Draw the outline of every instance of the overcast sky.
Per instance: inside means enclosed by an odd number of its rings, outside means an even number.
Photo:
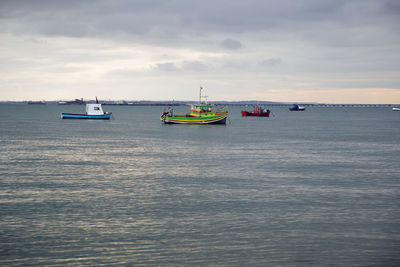
[[[0,0],[0,100],[64,100],[78,98],[93,99],[95,95],[101,99],[152,100],[197,100],[199,86],[204,87],[210,101],[225,100],[255,100],[301,102],[348,103],[400,103],[400,0],[334,0],[257,0],[203,0],[199,1],[181,0],[112,0],[62,1]]]

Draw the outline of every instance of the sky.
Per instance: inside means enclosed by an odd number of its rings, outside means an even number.
[[[0,0],[0,100],[9,101],[34,100],[67,100],[76,98],[114,100],[197,100],[200,85],[210,101],[236,101],[245,100],[295,102],[382,104],[400,104],[400,1],[396,0],[212,0],[63,0]]]

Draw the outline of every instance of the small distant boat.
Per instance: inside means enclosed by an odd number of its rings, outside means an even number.
[[[292,105],[289,109],[291,111],[304,111],[305,109],[305,107],[297,105],[298,104],[296,104]]]
[[[392,110],[395,111],[400,111],[400,108],[398,107],[393,107]]]
[[[269,117],[270,115],[270,110],[258,105],[255,105],[253,111],[241,111],[241,115],[245,117],[246,116],[252,116],[265,117]]]
[[[209,104],[201,101],[202,98],[201,93],[202,87],[200,87],[200,100],[198,104],[192,104],[190,109],[190,113],[184,114],[175,114],[171,108],[163,113],[160,117],[161,121],[166,124],[226,124],[226,120],[228,115],[228,112],[224,110],[213,110],[213,104]]]
[[[76,99],[72,101],[61,101],[57,103],[60,105],[83,105],[87,103],[84,100],[83,102],[83,98],[79,99]]]
[[[106,120],[110,119],[112,113],[110,112],[104,112],[102,108],[101,104],[98,103],[97,96],[96,99],[96,104],[86,104],[86,112],[85,114],[65,113],[61,113],[61,118],[64,119],[101,119]]]
[[[42,100],[44,101],[28,101],[27,104],[30,104],[33,105],[31,104],[36,105],[46,105],[46,101]]]

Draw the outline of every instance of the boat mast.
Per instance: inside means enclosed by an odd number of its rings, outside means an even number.
[[[200,104],[207,104],[207,100],[208,96],[202,96],[201,91],[202,93],[203,87],[200,87],[199,103]],[[202,98],[206,99],[204,100],[206,101],[202,101]]]

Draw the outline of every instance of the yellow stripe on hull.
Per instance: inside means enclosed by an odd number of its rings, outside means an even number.
[[[167,117],[169,116],[163,117],[161,117],[161,120],[165,123],[186,124],[207,124],[216,123],[225,124],[228,113],[227,115],[226,113],[220,116],[213,116],[212,118],[202,117],[181,117],[175,116]]]

